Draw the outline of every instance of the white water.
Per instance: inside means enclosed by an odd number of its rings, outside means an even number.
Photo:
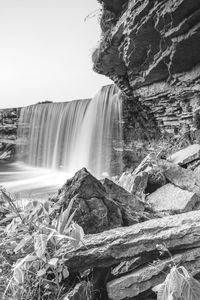
[[[18,141],[21,146],[19,148],[19,157],[27,164],[36,167],[67,171],[68,174],[73,174],[81,168],[85,167],[98,177],[112,172],[111,168],[112,150],[115,141],[121,138],[120,122],[121,112],[121,108],[118,89],[113,85],[103,87],[97,95],[91,100],[82,100],[63,103],[47,103],[30,106],[22,109],[19,122]]]
[[[43,199],[53,194],[65,183],[67,179],[71,177],[71,174],[65,173],[67,172],[62,172],[51,170],[45,168],[33,167],[25,165],[21,162],[11,163],[9,164],[0,162],[0,184],[8,191],[14,194],[17,199],[27,199],[34,198]]]
[[[114,86],[107,86],[102,88],[98,94],[91,100],[82,100],[63,103],[52,103],[38,104],[22,108],[18,128],[18,157],[19,161],[11,164],[0,162],[0,185],[2,185],[10,192],[14,193],[18,199],[45,198],[52,194],[65,183],[67,179],[73,176],[80,168],[85,167],[99,178],[105,175],[110,175],[113,171],[112,163],[113,148],[116,142],[121,140],[120,120],[121,114],[121,107],[119,98],[118,89]],[[119,169],[121,163],[120,159],[117,163]]]

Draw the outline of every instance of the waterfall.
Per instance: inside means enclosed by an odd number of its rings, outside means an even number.
[[[120,120],[121,114],[121,103],[119,97],[119,90],[115,85],[109,86],[104,86],[100,91],[93,99],[79,100],[61,103],[42,103],[22,108],[19,121],[18,130],[18,157],[29,165],[60,170],[64,170],[72,174],[84,166],[95,175],[100,178],[104,174],[112,174],[113,148],[120,142],[121,138]],[[117,163],[119,169],[120,160]]]

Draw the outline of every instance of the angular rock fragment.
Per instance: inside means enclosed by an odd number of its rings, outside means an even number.
[[[165,185],[158,189],[147,197],[147,199],[148,203],[152,206],[153,210],[158,211],[166,211],[179,213],[188,212],[200,208],[200,197],[195,194],[195,193],[180,189],[180,188],[173,185],[173,184],[170,183]]]
[[[177,165],[164,160],[160,160],[159,164],[162,169],[163,173],[164,174],[168,181],[181,188],[195,193],[198,195],[200,195],[200,186],[198,182],[197,178],[195,174],[192,170],[186,169],[183,168]]]
[[[173,154],[169,157],[166,159],[169,161],[176,164],[180,165],[184,165],[189,163],[193,161],[199,159],[200,161],[200,145],[198,144],[193,144]]]
[[[120,178],[118,184],[128,191],[130,193],[134,195],[137,195],[141,200],[142,198],[142,196],[147,186],[148,178],[148,173],[144,171],[137,174],[128,172],[124,172]]]
[[[118,182],[118,184],[128,191],[132,194],[136,195],[139,199],[143,200],[144,197],[143,197],[145,193],[151,193],[166,183],[166,179],[162,171],[156,162],[156,158],[154,153],[151,154],[153,155],[147,155],[137,168],[132,172],[124,172],[121,176]]]
[[[105,178],[103,181],[103,186],[105,187],[107,195],[107,197],[112,199],[114,200],[121,205],[128,207],[127,206],[134,208],[135,211],[143,211],[144,209],[144,203],[140,201],[126,190],[109,179]]]
[[[120,226],[123,224],[122,219],[122,215],[119,207],[113,200],[106,198],[107,194],[105,189],[103,185],[93,176],[84,168],[75,174],[72,178],[68,180],[61,189],[59,194],[51,200],[57,201],[57,204],[61,211],[61,209],[65,210],[67,207],[71,199],[74,199],[73,210],[77,209],[75,214],[74,219],[79,225],[83,227],[85,233],[94,233],[104,231],[104,230]]]
[[[118,184],[129,192],[131,192],[134,182],[134,177],[131,172],[124,172],[121,176],[118,182]]]
[[[77,209],[74,218],[74,220],[84,229],[85,233],[95,233],[121,226],[125,226],[140,222],[141,219],[144,220],[146,216],[143,216],[144,204],[136,199],[135,197],[119,186],[110,180],[106,179],[102,183],[93,176],[84,168],[75,174],[73,178],[69,179],[61,189],[58,195],[55,196],[51,199],[56,202],[59,210],[66,209],[71,199],[74,199],[73,210]]]
[[[123,225],[131,225],[136,223],[140,221],[140,219],[144,217],[143,213],[145,209],[145,204],[136,197],[135,195],[131,194],[120,186],[116,184],[112,181],[107,178],[103,180],[103,186],[105,187],[107,194],[108,199],[114,200],[119,206],[121,213],[122,213]]]

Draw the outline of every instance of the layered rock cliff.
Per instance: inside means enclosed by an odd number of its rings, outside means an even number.
[[[133,112],[145,113],[153,119],[156,125],[153,128],[159,129],[160,133],[165,135],[168,134],[177,138],[185,136],[191,141],[199,141],[199,131],[200,125],[199,121],[200,101],[200,54],[199,50],[200,44],[200,1],[180,0],[175,1],[167,0],[159,0],[155,1],[149,0],[138,1],[134,0],[124,1],[110,1],[102,0],[102,14],[100,23],[102,30],[102,35],[100,44],[93,54],[94,70],[111,78],[120,88],[128,100],[132,100],[133,104]],[[147,122],[147,126],[152,128],[151,124]]]
[[[15,149],[17,134],[17,124],[19,117],[20,112],[20,108],[12,108],[8,109],[4,109],[0,110],[0,159],[9,159],[9,160],[13,158],[15,153]]]

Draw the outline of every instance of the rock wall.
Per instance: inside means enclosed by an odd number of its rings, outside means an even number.
[[[12,108],[8,109],[1,109],[0,112],[0,159],[12,160],[14,158],[17,134],[17,125],[20,112],[20,108]]]
[[[199,50],[200,44],[200,1],[180,0],[175,1],[167,0],[146,0],[140,1],[130,0],[128,1],[115,1],[115,9],[105,1],[101,1],[102,5],[101,27],[102,33],[100,44],[93,54],[94,71],[109,77],[120,87],[127,101],[124,101],[125,110],[129,112],[129,120],[131,115],[130,106],[132,105],[132,122],[125,131],[125,135],[131,136],[131,125],[132,129],[132,137],[134,137],[139,118],[141,118],[139,126],[141,132],[146,121],[146,130],[143,130],[143,134],[148,131],[150,135],[148,139],[154,141],[158,135],[171,138],[178,140],[184,138],[190,143],[199,142],[200,121],[199,117],[200,107],[200,54]],[[147,121],[150,117],[151,122]]]

